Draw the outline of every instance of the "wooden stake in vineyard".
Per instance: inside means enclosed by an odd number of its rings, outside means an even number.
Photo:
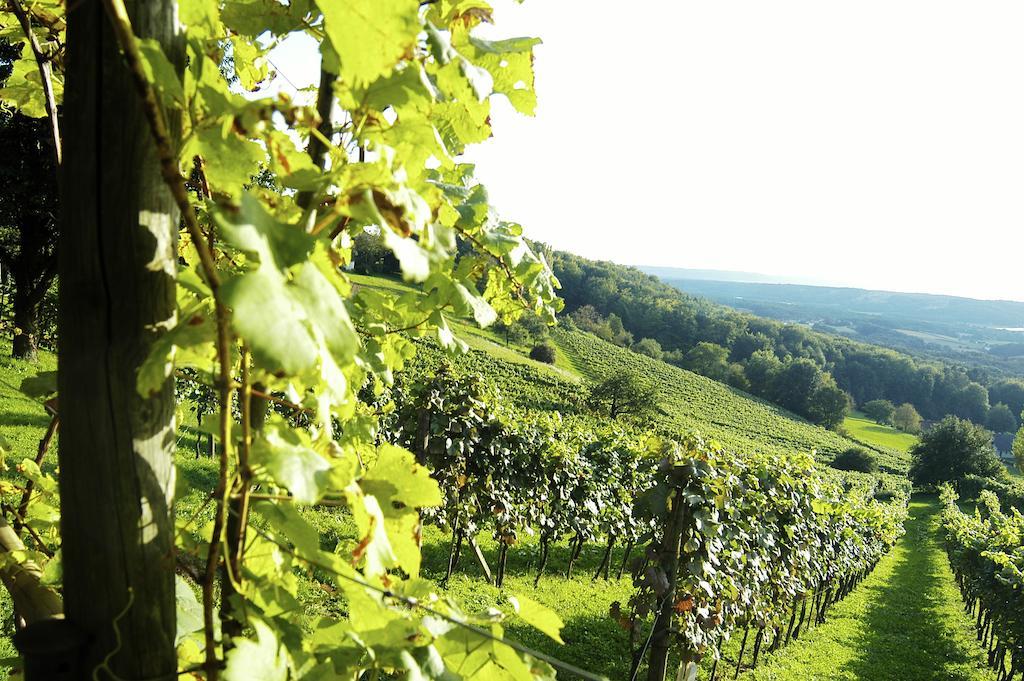
[[[668,519],[665,529],[658,558],[658,569],[662,570],[667,581],[667,589],[659,600],[660,605],[652,634],[648,673],[648,681],[664,681],[667,673],[669,652],[671,645],[671,628],[676,605],[676,585],[681,545],[682,530],[684,526],[685,501],[681,489],[676,487],[669,500]]]
[[[174,316],[178,209],[164,182],[142,103],[102,2],[90,0],[68,4],[68,46],[65,103],[64,149],[61,207],[58,381],[62,432],[59,442],[62,544],[65,616],[86,642],[79,661],[84,670],[104,669],[109,677],[128,679],[174,679],[177,671],[173,501],[174,486],[175,410],[172,380],[168,378],[152,395],[140,396],[135,378],[153,340]],[[168,55],[178,55],[176,1],[127,1],[127,12],[140,37],[158,40]]]

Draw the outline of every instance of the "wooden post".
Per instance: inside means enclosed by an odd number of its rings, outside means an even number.
[[[626,565],[630,556],[634,543],[631,538],[627,543],[624,552],[623,558],[620,564],[617,575],[617,579],[621,579]]]
[[[682,542],[683,517],[685,506],[681,488],[676,488],[667,513],[668,517],[659,554],[659,568],[664,571],[668,586],[657,615],[651,639],[651,650],[649,662],[648,681],[664,681],[667,673],[668,660],[671,641],[671,628],[675,607],[675,594],[680,550]]]
[[[475,537],[469,537],[469,543],[480,566],[485,576],[486,581],[490,584],[494,584],[494,578],[487,562],[479,546],[475,540]]]
[[[608,580],[608,571],[611,560],[611,556],[615,542],[615,534],[610,534],[608,543],[604,554],[602,560],[594,574],[592,581],[597,581],[603,570],[605,579]]]
[[[103,663],[108,677],[128,679],[176,679],[175,575],[173,510],[175,433],[173,380],[167,379],[156,391],[142,397],[136,389],[137,373],[159,331],[175,318],[176,239],[180,214],[161,176],[159,162],[139,97],[100,0],[84,0],[68,4],[63,167],[59,250],[58,381],[62,432],[59,447],[64,602],[66,617],[88,640],[80,655],[83,669],[90,673]],[[125,1],[137,35],[159,41],[173,63],[184,63],[177,35],[177,3],[173,0]]]
[[[549,536],[542,534],[541,541],[541,553],[538,570],[534,582],[534,586],[536,589],[538,585],[547,563],[549,551]]]

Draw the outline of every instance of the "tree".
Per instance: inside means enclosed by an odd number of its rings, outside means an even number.
[[[842,424],[850,408],[851,400],[848,394],[835,385],[834,381],[826,374],[827,379],[813,392],[806,415],[811,421],[826,428],[834,430]]]
[[[999,461],[992,444],[992,433],[969,421],[952,416],[948,416],[922,435],[921,439],[910,451],[912,459],[910,476],[915,485],[932,486],[942,482],[955,483],[967,475],[976,475],[984,477],[997,477],[1005,475],[1005,470]]]
[[[1017,420],[1010,408],[1005,404],[1001,403],[997,403],[989,409],[987,420],[987,425],[988,429],[995,433],[999,433],[1016,432],[1018,425]]]
[[[609,376],[593,387],[590,392],[590,403],[596,408],[606,410],[611,419],[615,419],[622,415],[642,415],[651,411],[657,406],[658,392],[656,387],[640,378],[637,374],[626,371],[620,371]]]
[[[821,384],[822,378],[820,368],[811,360],[806,358],[794,359],[785,364],[772,383],[770,395],[777,404],[797,414],[807,416],[815,392]]]
[[[877,399],[864,403],[861,407],[861,411],[871,419],[881,424],[890,424],[892,420],[896,407],[891,401],[882,399]]]
[[[11,354],[16,358],[35,359],[39,333],[38,324],[39,307],[50,288],[57,273],[57,181],[55,155],[49,121],[45,118],[32,118],[17,111],[0,108],[0,187],[4,187],[0,194],[0,267],[13,273],[13,322],[15,330]],[[17,57],[17,49],[4,42],[0,42],[0,86],[8,78]]]
[[[1019,415],[1024,409],[1024,381],[1017,379],[1004,379],[993,384],[988,388],[989,394],[989,403],[994,404],[1001,403],[1006,405],[1010,410],[1013,415]]]
[[[759,350],[754,352],[744,366],[744,372],[750,384],[750,388],[753,393],[762,397],[768,397],[772,386],[777,376],[782,370],[782,363],[773,352],[766,350]]]
[[[838,470],[851,471],[857,471],[865,473],[874,473],[878,471],[878,464],[874,455],[866,449],[859,447],[851,447],[840,454],[831,462],[831,467]]]
[[[504,338],[506,347],[512,344],[519,346],[525,344],[530,338],[529,334],[525,328],[517,322],[506,322],[500,320],[493,325],[493,330]]]
[[[956,394],[954,406],[952,412],[956,415],[970,420],[977,424],[985,424],[989,407],[988,392],[983,386],[975,382],[970,382]]]
[[[380,230],[359,232],[353,239],[352,252],[352,259],[353,271],[360,274],[382,274],[395,275],[400,273],[400,268],[397,258],[385,244]]]
[[[910,403],[904,403],[895,409],[892,416],[892,425],[905,432],[917,434],[921,431],[922,420],[916,409]]]
[[[729,377],[730,373],[728,360],[729,354],[727,349],[713,343],[702,341],[686,353],[684,361],[685,368],[717,381],[725,382]]]
[[[1012,443],[1011,450],[1015,460],[1018,471],[1024,470],[1024,425],[1017,432]]]
[[[634,344],[632,348],[635,352],[645,355],[654,359],[662,360],[664,354],[661,345],[656,340],[649,338],[644,338]]]

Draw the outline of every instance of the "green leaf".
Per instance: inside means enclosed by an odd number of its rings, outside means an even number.
[[[326,490],[331,469],[331,463],[315,452],[302,431],[271,426],[265,428],[263,434],[253,442],[253,463],[263,466],[276,484],[289,490],[296,500],[305,503],[313,503],[321,498]]]
[[[238,36],[231,36],[231,42],[233,49],[233,58],[235,72],[238,76],[241,86],[248,91],[252,91],[258,89],[260,85],[268,76],[268,66],[267,61],[255,42]]]
[[[222,290],[225,303],[232,309],[232,326],[249,345],[255,357],[260,364],[273,370],[278,368],[291,375],[303,373],[312,368],[316,362],[318,351],[303,322],[302,310],[285,291],[286,283],[282,276],[272,271],[262,269],[255,272],[243,274],[224,283]]]
[[[181,22],[185,25],[191,35],[207,38],[219,36],[223,31],[220,21],[218,4],[217,0],[179,0],[179,14]]]
[[[426,251],[414,240],[410,238],[403,238],[385,226],[381,228],[385,245],[393,252],[400,264],[404,278],[409,281],[420,282],[426,279],[430,271],[430,263]]]
[[[529,624],[559,643],[564,643],[560,635],[560,631],[564,627],[564,623],[557,613],[552,610],[529,598],[521,595],[511,596],[507,598],[512,605],[517,615]]]
[[[26,395],[38,399],[47,398],[57,393],[57,371],[45,371],[23,379],[20,385],[20,391]]]
[[[179,575],[175,575],[176,628],[175,645],[177,645],[187,636],[202,629],[204,624],[202,607],[198,601],[195,594],[187,582]]]
[[[226,664],[223,674],[224,681],[288,681],[288,653],[279,640],[274,630],[260,619],[252,619],[251,623],[256,633],[256,640],[238,637],[233,639],[234,647],[227,653]]]
[[[158,41],[152,38],[139,39],[139,48],[142,58],[143,69],[148,80],[161,97],[165,108],[180,107],[185,107],[185,97],[178,71],[169,61],[163,51]]]
[[[47,116],[45,97],[38,69],[33,59],[29,58],[22,58],[14,62],[12,71],[6,82],[5,87],[0,88],[0,103],[14,108],[23,115],[33,118],[39,118]],[[54,83],[55,87],[55,94],[59,105],[62,89],[60,80],[55,73]]]
[[[220,234],[229,245],[257,257],[260,264],[277,269],[284,269],[304,262],[313,251],[316,241],[314,237],[306,233],[298,226],[280,222],[263,207],[257,197],[250,193],[242,195],[238,211],[215,207],[214,215]]]
[[[380,446],[377,460],[360,482],[364,491],[377,497],[383,508],[388,509],[395,501],[410,507],[419,508],[441,505],[443,499],[437,482],[432,479],[428,470],[417,462],[411,452],[399,447],[385,443]]]
[[[260,164],[266,162],[266,154],[263,148],[257,143],[241,136],[231,128],[216,124],[201,127],[188,137],[179,155],[180,162],[187,167],[191,166],[193,158],[198,155],[204,159],[207,177],[213,191],[226,194],[234,198],[242,194],[244,186],[250,183],[253,176],[260,170]]]
[[[186,311],[183,320],[170,330],[157,337],[150,346],[149,354],[143,362],[139,369],[136,386],[140,395],[147,397],[157,393],[172,374],[176,365],[176,356],[179,350],[190,348],[212,342],[215,338],[216,332],[215,325],[211,319],[197,311],[190,312]]]
[[[388,73],[402,56],[413,49],[422,26],[419,16],[419,0],[349,0],[345,2],[330,0],[318,0],[317,4],[323,13],[325,23],[324,28],[340,60],[340,75],[343,81],[350,86],[361,87]]]

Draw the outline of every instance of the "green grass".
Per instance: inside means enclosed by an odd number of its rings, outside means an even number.
[[[919,440],[916,436],[876,422],[868,418],[860,412],[854,412],[844,420],[844,427],[853,439],[861,441],[869,445],[876,445],[893,449],[902,452],[907,452]]]
[[[56,369],[56,359],[51,353],[41,352],[37,364],[11,359],[9,344],[0,344],[0,435],[12,446],[12,453],[8,458],[7,465],[12,467],[25,458],[33,458],[50,419],[40,404],[21,393],[19,387],[22,380],[39,372]],[[0,623],[10,623],[12,619],[12,606],[6,589],[0,589]],[[18,655],[9,636],[5,631],[0,637],[0,659]],[[8,670],[0,666],[0,679],[8,678]],[[56,439],[52,446],[55,452]],[[54,459],[51,454],[50,466]]]
[[[985,654],[977,641],[969,618],[963,611],[959,594],[939,539],[937,524],[940,508],[937,498],[919,496],[912,500],[906,535],[857,590],[832,610],[827,621],[788,647],[768,657],[758,669],[742,676],[749,681],[994,681],[995,677],[984,664]]]

